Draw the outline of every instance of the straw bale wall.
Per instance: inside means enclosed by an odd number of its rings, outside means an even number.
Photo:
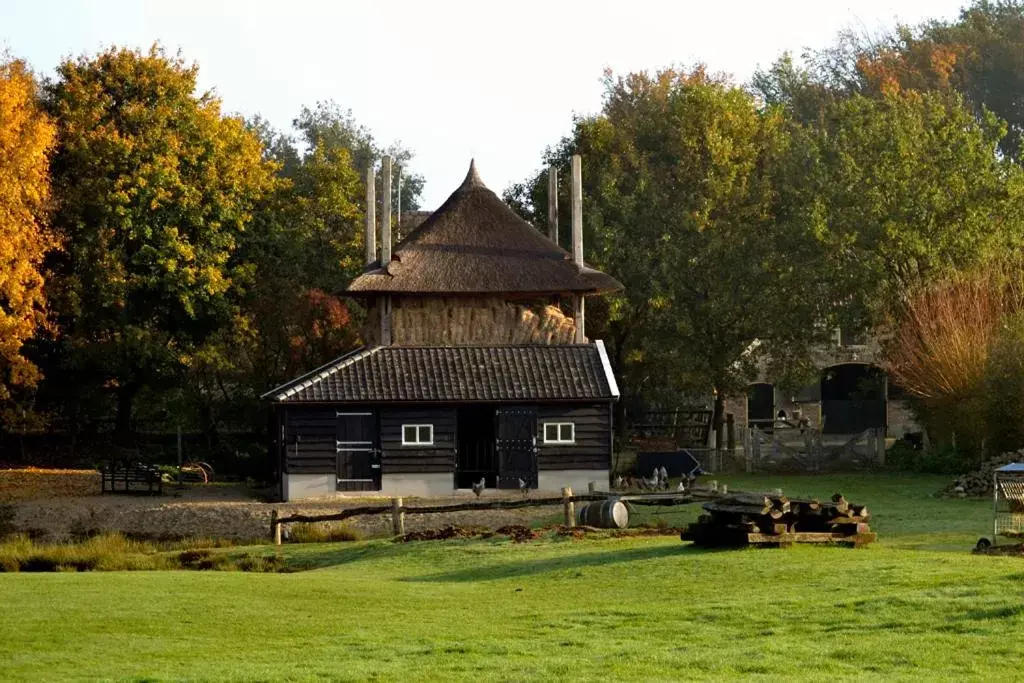
[[[575,322],[554,305],[525,305],[496,298],[436,297],[395,297],[392,307],[392,344],[398,346],[439,346],[537,344],[549,345],[574,343]],[[371,343],[379,343],[379,309],[372,307],[364,337]]]

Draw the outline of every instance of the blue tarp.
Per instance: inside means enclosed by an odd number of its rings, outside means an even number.
[[[1011,463],[997,469],[996,472],[1020,473],[1024,473],[1024,463]]]

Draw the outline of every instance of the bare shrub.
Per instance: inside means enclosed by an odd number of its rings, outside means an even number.
[[[1021,277],[1021,263],[1008,261],[934,283],[908,297],[896,323],[895,334],[887,349],[887,361],[890,371],[900,385],[916,399],[918,414],[937,443],[944,446],[955,445],[958,449],[978,457],[984,453],[991,424],[985,417],[991,413],[988,407],[993,351],[999,347],[1006,321],[1024,312],[1024,282]],[[1005,348],[998,353],[1005,357]]]

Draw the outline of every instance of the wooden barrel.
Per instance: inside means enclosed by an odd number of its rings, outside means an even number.
[[[595,502],[581,506],[578,513],[578,524],[600,528],[626,528],[628,524],[628,510],[625,504],[616,498],[599,503]]]

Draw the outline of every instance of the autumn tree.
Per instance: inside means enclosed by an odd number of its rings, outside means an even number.
[[[849,30],[841,32],[832,46],[803,54],[802,66],[794,67],[793,60],[785,56],[769,69],[757,72],[752,87],[769,101],[786,100],[804,121],[808,121],[808,98],[859,95],[875,98],[907,91],[929,92],[939,95],[956,95],[983,124],[990,112],[1007,123],[1007,128],[999,143],[1000,153],[1019,162],[1024,125],[1024,3],[1020,0],[973,0],[954,20],[929,20],[917,26],[898,25],[891,30],[874,35]]]
[[[61,370],[69,403],[114,395],[119,429],[128,430],[138,392],[173,385],[189,365],[196,350],[233,316],[229,292],[236,276],[231,259],[259,201],[273,186],[273,165],[262,159],[260,141],[239,118],[222,115],[219,100],[209,93],[197,93],[197,68],[155,46],[147,52],[113,48],[96,55],[63,61],[47,91],[47,106],[58,125],[58,144],[52,168],[54,186],[60,200],[53,224],[69,248],[51,265],[62,336],[51,357]]]
[[[56,244],[46,227],[49,194],[48,155],[54,142],[54,126],[39,106],[37,88],[32,74],[23,62],[15,60],[0,61],[0,406],[12,398],[11,389],[35,385],[40,376],[38,368],[24,353],[23,346],[46,321],[46,302],[42,264],[46,252]]]

